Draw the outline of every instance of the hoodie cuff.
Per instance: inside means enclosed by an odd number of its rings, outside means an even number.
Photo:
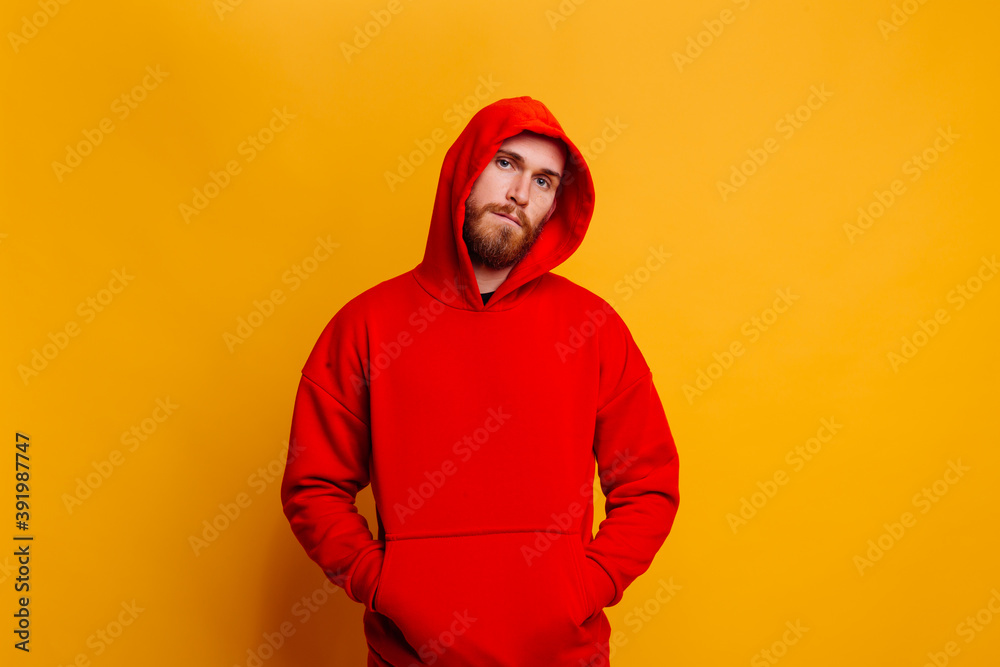
[[[361,557],[361,561],[356,566],[349,583],[350,588],[349,597],[364,604],[369,611],[374,611],[373,606],[374,597],[380,577],[384,555],[384,549],[374,549]]]
[[[616,587],[614,582],[604,568],[593,559],[588,556],[586,559],[588,576],[597,601],[597,606],[594,611],[595,616],[603,609],[609,605],[616,596]]]

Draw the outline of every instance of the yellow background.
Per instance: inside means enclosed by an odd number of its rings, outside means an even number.
[[[989,279],[960,309],[955,296],[1000,249],[997,227],[996,3],[889,1],[506,2],[477,5],[401,0],[394,15],[386,2],[67,2],[14,0],[2,9],[2,266],[5,373],[2,396],[4,554],[13,554],[13,434],[31,437],[31,653],[13,650],[14,556],[0,556],[2,664],[97,665],[249,665],[268,634],[295,628],[264,665],[364,665],[363,608],[338,590],[326,596],[323,575],[296,542],[280,510],[277,479],[265,471],[282,464],[299,369],[325,323],[351,296],[415,266],[422,256],[441,159],[473,111],[501,97],[529,95],[543,101],[590,156],[598,203],[587,239],[558,272],[614,302],[652,368],[680,453],[682,502],[674,529],[646,574],[608,612],[615,634],[614,666],[767,664],[763,650],[779,652],[781,665],[924,665],[935,652],[956,666],[995,665],[1000,657],[1000,616],[969,636],[966,618],[984,610],[1000,580],[998,563],[997,333],[1000,279]],[[232,351],[225,337],[277,289],[284,300]],[[188,222],[180,211],[232,160],[240,171]],[[904,190],[861,235],[845,229],[898,179]],[[20,370],[72,321],[80,328],[37,374],[23,378]],[[816,437],[824,418],[841,425],[804,466],[797,470],[785,455]],[[108,118],[114,127],[69,173],[53,167]],[[268,127],[276,108],[295,115],[250,162],[244,141]],[[199,550],[190,541],[239,498],[247,502],[229,526]],[[435,134],[446,137],[392,189],[385,176]],[[65,500],[102,466],[113,472],[77,504]],[[903,169],[926,150],[936,160],[915,180]],[[719,189],[735,169],[755,172],[724,198]],[[145,421],[151,432],[133,450],[120,438]],[[732,524],[744,498],[761,506],[745,524]],[[798,296],[781,314],[768,313],[780,289]],[[906,363],[893,363],[906,338],[923,343]],[[898,540],[886,532],[906,511],[915,519]],[[890,548],[868,566],[857,564],[880,538]],[[295,604],[313,595],[324,601],[305,621]],[[337,245],[324,261],[311,262],[319,237]],[[685,393],[701,372],[715,376],[701,395]],[[759,167],[741,165],[766,144],[775,149]],[[354,53],[343,51],[366,26],[374,36]],[[790,136],[777,124],[796,111],[804,119]],[[374,505],[368,488],[358,502],[374,529]],[[951,460],[969,469],[952,484],[943,481]],[[130,622],[109,645],[101,640],[122,615]],[[78,304],[113,296],[91,319]],[[949,128],[957,137],[935,156],[934,139]],[[313,269],[299,284],[286,279],[297,264]],[[650,247],[670,257],[650,272]],[[672,580],[675,594],[661,604],[655,594]],[[178,406],[161,423],[157,399]],[[813,86],[830,94],[806,110]],[[786,622],[808,628],[800,638],[785,634]],[[112,276],[121,270],[133,276],[122,290]],[[123,97],[140,100],[121,118]],[[925,487],[937,501],[914,502]]]

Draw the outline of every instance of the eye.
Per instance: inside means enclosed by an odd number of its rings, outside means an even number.
[[[497,164],[502,166],[504,165],[500,163],[510,164],[510,162],[504,158],[498,158],[497,160]]]
[[[551,186],[548,180],[542,177],[538,177],[537,180],[541,186],[547,189],[551,187]]]

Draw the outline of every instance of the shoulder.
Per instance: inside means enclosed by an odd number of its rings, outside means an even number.
[[[314,339],[313,355],[324,356],[344,352],[347,347],[362,349],[367,345],[368,331],[373,322],[385,312],[387,304],[397,302],[402,291],[413,288],[413,277],[407,272],[379,282],[365,289],[338,306],[334,304],[326,313],[323,327]]]
[[[545,275],[545,279],[539,287],[550,296],[555,296],[570,309],[583,314],[592,320],[596,319],[601,320],[600,314],[604,315],[614,324],[614,328],[623,328],[627,330],[624,321],[613,306],[613,300],[607,300],[601,296],[561,275],[549,272]]]
[[[598,357],[600,370],[599,405],[604,406],[623,389],[650,373],[650,369],[629,328],[622,317],[613,307],[614,299],[608,300],[562,276],[549,273],[543,287],[564,306],[559,309],[573,321],[565,354],[590,347]]]
[[[413,290],[414,282],[411,272],[408,271],[372,285],[349,299],[333,312],[329,322],[340,320],[355,322],[359,324],[364,322],[374,315],[384,311],[387,306],[400,300],[401,294],[407,290]]]
[[[589,305],[599,305],[606,302],[602,297],[584,287],[561,275],[550,272],[548,272],[543,277],[540,289],[558,293],[565,298],[571,299]]]
[[[624,319],[614,307],[614,300],[605,298],[577,284],[565,277],[549,272],[546,276],[546,280],[539,287],[547,298],[554,304],[549,312],[559,313],[564,325],[567,321],[571,326],[569,330],[579,332],[578,337],[593,340],[597,347],[602,358],[630,355],[633,351],[638,352],[636,344],[630,330]]]

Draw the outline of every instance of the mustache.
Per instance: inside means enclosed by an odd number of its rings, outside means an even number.
[[[483,211],[493,212],[508,215],[514,214],[518,219],[523,227],[528,226],[528,220],[526,214],[514,205],[501,206],[494,204],[488,204],[483,207]]]

